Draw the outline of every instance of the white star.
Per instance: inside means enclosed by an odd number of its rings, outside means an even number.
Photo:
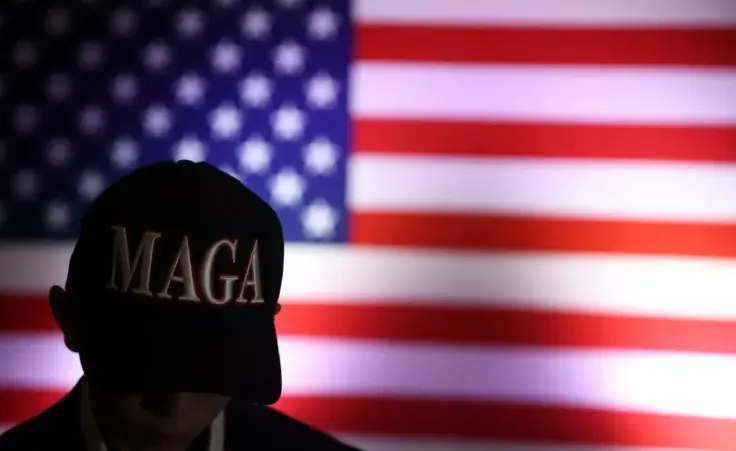
[[[270,80],[260,73],[253,73],[241,81],[239,85],[239,92],[242,102],[251,107],[264,107],[269,101],[272,94],[272,84]]]
[[[54,231],[59,231],[65,229],[71,221],[71,213],[67,204],[56,201],[50,202],[45,210],[44,217],[44,221],[47,227],[48,228]]]
[[[71,160],[71,145],[69,141],[65,139],[58,138],[50,141],[48,144],[46,149],[48,162],[53,166],[58,167],[66,165]]]
[[[110,23],[111,32],[115,37],[126,38],[133,36],[137,31],[139,23],[139,18],[135,11],[130,9],[124,8],[126,9],[117,9],[112,12]]]
[[[305,169],[315,175],[325,175],[334,171],[337,162],[339,150],[335,144],[325,137],[316,137],[304,150]]]
[[[21,133],[29,133],[33,131],[38,124],[39,118],[39,112],[35,107],[28,105],[23,105],[15,108],[14,120],[14,124],[17,131]]]
[[[144,64],[149,70],[158,72],[164,70],[171,62],[171,50],[169,46],[162,42],[154,42],[147,46],[144,51]]]
[[[204,143],[196,138],[189,136],[179,141],[174,147],[174,161],[187,160],[195,162],[200,162],[205,160],[206,156],[206,149]]]
[[[144,122],[144,128],[150,136],[161,138],[166,135],[170,130],[172,125],[173,119],[171,111],[162,105],[154,105],[146,109],[143,120]]]
[[[285,168],[271,178],[268,182],[272,200],[276,204],[282,206],[294,206],[301,202],[306,186],[304,178],[291,168]]]
[[[239,4],[241,0],[215,0],[215,2],[219,7],[224,8],[231,8]]]
[[[105,125],[105,114],[103,110],[96,106],[88,106],[83,109],[79,117],[79,126],[82,132],[88,135],[97,135],[102,131]]]
[[[38,48],[33,42],[27,41],[21,41],[16,44],[14,52],[14,60],[17,67],[21,69],[30,69],[37,62],[38,56]]]
[[[90,201],[96,198],[105,188],[105,181],[101,173],[97,171],[85,171],[80,177],[78,185],[78,191],[81,196]]]
[[[305,87],[307,102],[312,108],[318,108],[322,109],[334,106],[338,93],[339,87],[337,81],[336,81],[326,73],[320,72],[310,79]]]
[[[31,198],[38,192],[39,186],[39,180],[37,175],[33,172],[29,170],[20,170],[15,176],[13,182],[13,188],[18,198],[25,200]]]
[[[68,99],[71,93],[72,87],[72,83],[70,78],[63,74],[54,74],[49,77],[47,84],[47,95],[53,100],[58,102]]]
[[[304,233],[308,238],[317,239],[327,239],[335,235],[335,229],[339,219],[337,212],[324,200],[319,199],[312,203],[302,211],[301,220]]]
[[[279,6],[285,9],[291,9],[295,8],[299,6],[303,3],[303,0],[278,0],[277,2]]]
[[[80,47],[78,55],[78,63],[80,68],[90,70],[97,69],[103,62],[105,55],[105,50],[103,46],[96,42],[87,42]]]
[[[240,131],[242,126],[243,120],[242,114],[239,109],[231,105],[227,104],[219,107],[212,113],[209,119],[213,137],[221,139],[230,139],[235,138]]]
[[[240,67],[242,59],[242,51],[241,47],[229,41],[225,40],[217,44],[213,50],[211,56],[211,63],[216,73],[228,73],[232,72]]]
[[[304,67],[306,56],[306,50],[294,41],[288,40],[278,45],[273,52],[273,58],[276,71],[281,74],[292,75],[299,73]]]
[[[259,40],[266,38],[268,35],[272,26],[271,21],[271,17],[266,11],[261,8],[257,8],[249,11],[242,16],[241,23],[241,31],[247,38]]]
[[[264,173],[269,167],[273,154],[273,150],[270,144],[260,136],[257,135],[250,138],[240,146],[238,151],[239,155],[239,163],[241,168],[248,173]]]
[[[45,28],[46,32],[50,35],[55,36],[61,35],[69,29],[70,21],[70,17],[67,10],[58,8],[55,8],[48,11],[46,15]]]
[[[195,74],[186,74],[179,79],[176,83],[176,97],[179,103],[188,106],[194,106],[202,103],[203,102],[206,90],[206,81]]]
[[[137,97],[138,91],[138,81],[136,77],[130,74],[120,74],[113,79],[111,90],[114,98],[118,103],[129,103]]]
[[[306,117],[304,113],[293,105],[288,105],[280,108],[274,112],[271,118],[271,125],[277,138],[287,141],[294,141],[300,138],[306,125]]]
[[[139,156],[139,149],[137,143],[129,138],[125,137],[116,140],[112,146],[111,162],[117,167],[121,169],[130,169],[137,163]]]
[[[204,28],[204,16],[202,12],[195,9],[189,8],[181,11],[178,15],[176,21],[176,27],[178,32],[181,37],[191,39],[196,37],[201,34]]]
[[[338,29],[340,20],[339,16],[333,12],[330,8],[324,6],[320,6],[313,11],[307,18],[307,28],[311,38],[317,40],[327,40],[334,39]]]

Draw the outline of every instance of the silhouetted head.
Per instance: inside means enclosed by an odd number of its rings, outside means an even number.
[[[104,439],[123,449],[192,442],[215,418],[234,396],[258,404],[273,404],[281,394],[281,368],[274,324],[283,269],[283,233],[276,213],[261,199],[235,179],[206,163],[159,163],[137,170],[110,187],[90,206],[82,222],[82,229],[70,261],[66,290],[56,285],[50,291],[50,303],[68,348],[80,355],[94,416]]]

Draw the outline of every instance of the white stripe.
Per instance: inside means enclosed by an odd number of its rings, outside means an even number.
[[[380,23],[492,25],[589,26],[594,27],[609,26],[638,26],[659,27],[669,25],[726,26],[736,24],[736,7],[731,0],[609,0],[605,2],[593,2],[589,0],[516,0],[356,0],[354,16],[360,23]]]
[[[376,436],[345,434],[338,434],[337,437],[343,441],[366,451],[707,451],[703,450],[674,448],[614,446],[568,445],[555,445],[546,443],[528,444],[523,444],[511,442],[501,442],[479,441],[464,439],[428,438],[404,438],[385,436]]]
[[[436,399],[466,399],[576,406],[618,410],[736,419],[736,356],[687,353],[525,348],[436,346],[350,340],[333,340],[287,336],[280,339],[285,395],[349,395],[430,397]],[[14,363],[0,368],[0,385],[8,387],[70,387],[77,381],[81,371],[76,355],[64,350],[60,337],[49,333],[45,336],[20,334],[0,336],[0,361]]]
[[[674,124],[679,123],[736,123],[736,71],[725,70],[588,67],[434,64],[361,62],[356,65],[352,73],[351,108],[354,114],[365,117],[413,118],[540,121],[577,121],[583,123],[614,123],[618,122]]]
[[[712,259],[616,256],[587,254],[494,254],[302,245],[287,246],[282,297],[287,302],[312,302],[346,304],[401,304],[446,305],[450,299],[454,306],[495,306],[516,308],[592,312],[609,312],[671,317],[736,320],[736,261]],[[2,245],[0,249],[0,291],[26,291],[43,292],[52,284],[64,282],[67,260],[71,250],[69,246]]]
[[[423,157],[402,157],[359,154],[351,159],[348,190],[349,202],[354,210],[487,213],[505,213],[526,215],[592,218],[709,221],[736,221],[736,165],[720,164],[626,162],[614,160],[605,161],[568,159]]]

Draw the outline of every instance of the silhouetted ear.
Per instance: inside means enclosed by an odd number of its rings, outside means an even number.
[[[66,347],[74,352],[79,352],[80,347],[79,338],[79,323],[77,306],[61,286],[54,286],[50,289],[49,296],[49,303],[55,319],[63,334]]]

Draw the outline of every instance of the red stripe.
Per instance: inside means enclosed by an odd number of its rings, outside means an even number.
[[[588,409],[559,408],[530,405],[514,405],[478,402],[464,402],[448,400],[345,398],[291,398],[279,403],[278,408],[319,428],[331,431],[400,435],[449,436],[463,438],[489,438],[567,444],[679,447],[736,450],[736,421],[617,412]]]
[[[722,353],[736,353],[736,324],[732,321],[724,321],[637,317],[633,316],[581,314],[474,307],[441,307],[397,305],[357,305],[311,304],[291,303],[286,299],[284,308],[277,318],[278,333],[282,335],[302,335],[357,339],[381,339],[414,342],[438,342],[462,344],[608,348],[662,350]],[[0,332],[58,331],[47,306],[36,297],[0,297]],[[454,305],[453,300],[447,300],[446,305]]]
[[[59,330],[49,306],[45,295],[31,295],[0,293],[0,333],[32,332],[42,332],[59,331]]]
[[[365,152],[387,154],[415,154],[431,156],[484,156],[594,158],[610,158],[621,159],[736,162],[736,127],[601,125],[566,124],[461,122],[379,119],[363,119],[356,120],[354,127],[354,148],[356,152]]]
[[[397,26],[359,25],[356,34],[356,59],[361,60],[387,60],[462,63],[538,63],[561,64],[618,64],[712,66],[736,66],[736,54],[733,50],[733,44],[736,40],[736,29],[665,29],[571,29],[528,27],[466,27],[401,25]]]
[[[279,410],[326,431],[346,433],[369,433],[373,434],[439,436],[463,438],[487,438],[567,444],[649,446],[736,450],[736,421],[571,408],[560,408],[531,405],[515,405],[485,402],[465,402],[454,400],[386,399],[351,397],[285,397],[276,406]],[[63,395],[58,391],[28,390],[0,390],[0,422],[15,423],[38,413]]]
[[[702,256],[736,258],[736,224],[716,224],[673,222],[642,222],[611,220],[590,220],[525,217],[510,217],[474,214],[354,212],[351,216],[351,242],[363,245],[386,245],[505,251],[539,251],[594,252],[625,254],[645,254]]]
[[[66,391],[57,389],[12,389],[5,387],[0,387],[0,423],[17,423],[33,417],[63,397]]]
[[[466,344],[610,348],[689,351],[720,353],[736,353],[736,323],[729,321],[719,321],[584,314],[481,308],[386,306],[291,305],[287,303],[277,322],[279,334],[325,336],[358,339],[382,339],[402,341],[435,342]],[[453,305],[449,299],[446,305]]]

